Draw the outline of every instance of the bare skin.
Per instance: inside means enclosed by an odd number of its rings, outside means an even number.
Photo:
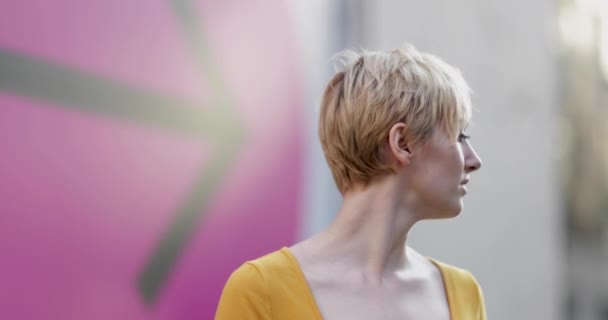
[[[407,246],[407,235],[414,224],[421,220],[454,217],[462,211],[462,198],[466,193],[465,185],[468,181],[470,173],[479,169],[481,165],[480,159],[464,136],[460,136],[458,141],[451,141],[443,131],[437,129],[428,142],[415,145],[408,145],[403,135],[403,124],[395,124],[390,131],[386,148],[386,155],[395,166],[396,173],[380,178],[365,186],[357,185],[344,194],[344,200],[335,220],[327,229],[316,235],[291,247],[291,251],[298,261],[321,313],[325,319],[410,319],[441,320],[450,319],[449,307],[441,274],[435,265],[426,258]]]

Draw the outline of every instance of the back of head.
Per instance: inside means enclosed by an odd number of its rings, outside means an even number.
[[[451,139],[455,139],[468,122],[471,114],[470,89],[459,71],[436,57],[419,51],[411,45],[406,45],[390,52],[379,52],[365,51],[359,52],[347,51],[340,54],[341,68],[328,83],[322,99],[319,123],[319,134],[322,147],[336,183],[341,193],[345,193],[356,183],[368,184],[375,177],[393,173],[394,169],[383,160],[382,148],[388,141],[388,133],[393,124],[403,122],[406,128],[404,133],[410,143],[423,142],[430,137],[434,129],[443,129]]]

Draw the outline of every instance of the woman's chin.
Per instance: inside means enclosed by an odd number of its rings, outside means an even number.
[[[462,198],[458,198],[453,205],[448,208],[443,212],[443,216],[441,218],[447,219],[456,217],[460,215],[463,210],[463,202]]]

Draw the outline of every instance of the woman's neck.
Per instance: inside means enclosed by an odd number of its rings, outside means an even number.
[[[343,204],[334,222],[325,230],[311,239],[311,247],[314,247],[314,255],[322,261],[333,261],[333,268],[337,271],[343,268],[344,272],[353,272],[365,282],[372,284],[379,284],[397,274],[407,270],[410,264],[406,242],[409,231],[417,219],[415,214],[403,208],[403,186],[398,185],[399,180],[395,179],[388,179],[355,191],[345,193]]]

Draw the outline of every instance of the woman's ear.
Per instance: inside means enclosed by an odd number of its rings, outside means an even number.
[[[392,126],[389,132],[389,137],[388,141],[389,145],[389,149],[393,157],[402,165],[409,164],[412,156],[411,148],[408,144],[407,138],[405,134],[405,124],[401,122]]]

